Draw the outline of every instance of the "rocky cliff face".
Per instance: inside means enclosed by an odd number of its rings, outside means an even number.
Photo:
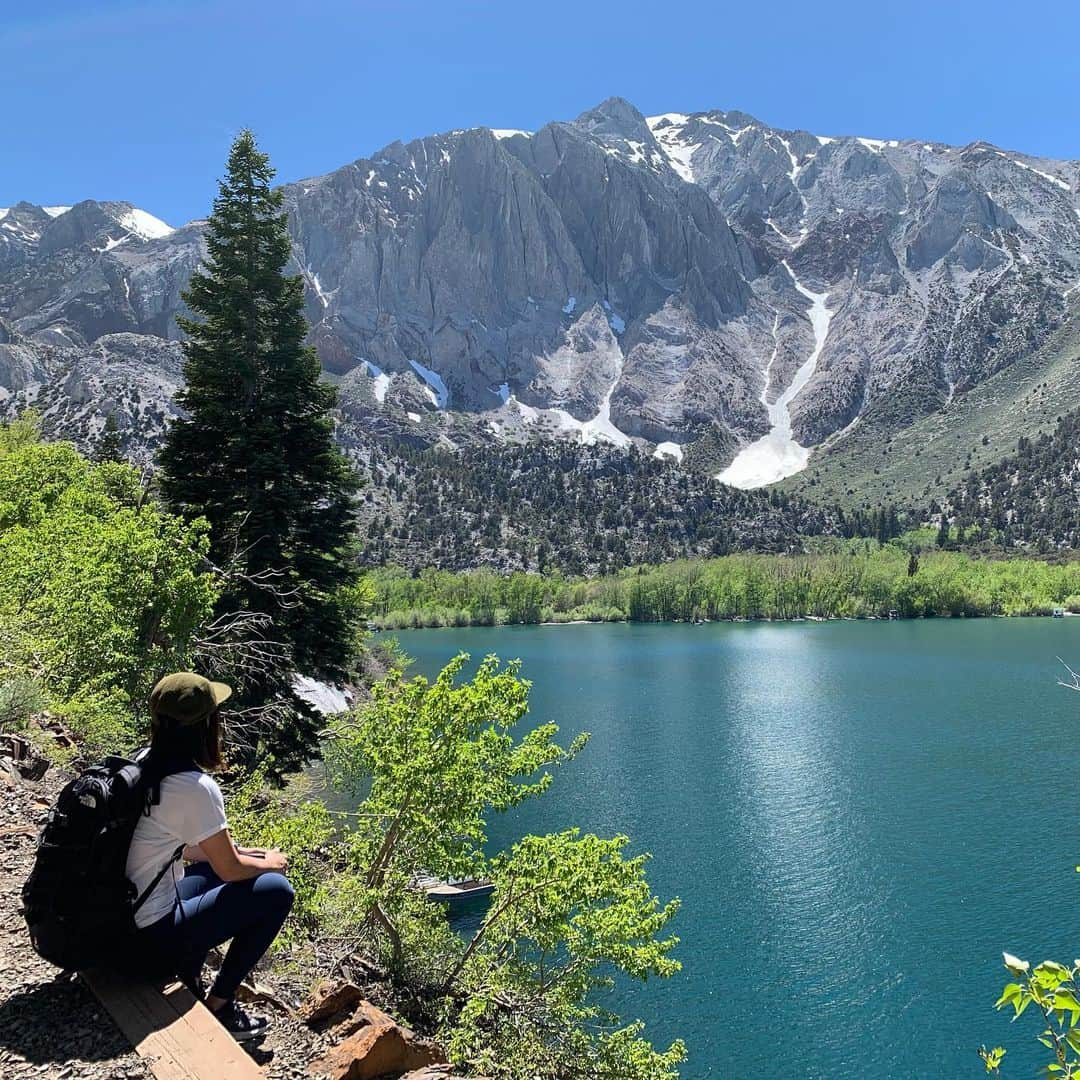
[[[612,98],[569,123],[552,123],[535,133],[472,129],[391,145],[372,157],[285,188],[296,267],[306,282],[312,337],[328,372],[342,378],[346,439],[374,432],[426,442],[521,438],[533,433],[591,441],[645,441],[676,457],[686,449],[740,486],[768,482],[803,467],[812,448],[842,439],[854,424],[876,425],[886,434],[945,404],[1032,351],[1063,318],[1080,275],[1080,163],[1045,160],[979,143],[963,147],[778,131],[740,112],[643,116],[627,102]],[[58,425],[112,411],[135,432],[146,416],[165,417],[178,376],[174,342],[181,290],[201,256],[201,224],[174,230],[127,204],[88,201],[67,209],[18,204],[0,218],[0,402],[43,401]]]

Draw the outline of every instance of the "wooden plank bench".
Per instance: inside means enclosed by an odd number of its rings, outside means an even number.
[[[209,1010],[178,982],[162,985],[128,978],[118,973],[101,970],[83,973],[83,978],[158,1080],[263,1080],[263,1074],[252,1059],[213,1017]]]

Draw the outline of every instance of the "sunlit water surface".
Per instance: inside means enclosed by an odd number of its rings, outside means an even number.
[[[1003,983],[1002,948],[1034,961],[1080,956],[1080,847],[1073,796],[1080,760],[1080,695],[1057,687],[1058,655],[1080,661],[1080,620],[999,620],[719,625],[602,625],[401,632],[398,637],[420,673],[431,675],[456,651],[521,658],[532,687],[532,720],[557,720],[566,738],[587,729],[593,740],[544,798],[490,823],[496,847],[526,832],[548,832],[576,824],[603,834],[626,833],[654,856],[649,875],[659,896],[683,898],[677,923],[683,972],[672,980],[618,985],[611,1005],[624,1015],[644,1018],[658,1043],[683,1037],[691,1049],[684,1078],[979,1076],[978,1044],[1008,1046],[1007,1076],[1033,1076],[1035,1020],[1011,1025],[991,1007]]]

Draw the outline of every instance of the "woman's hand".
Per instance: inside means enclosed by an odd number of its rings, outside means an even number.
[[[237,847],[238,854],[270,862],[263,868],[281,872],[287,868],[287,856],[278,849],[253,848]]]
[[[262,857],[267,871],[284,872],[287,868],[288,860],[286,855],[278,849],[264,849]]]

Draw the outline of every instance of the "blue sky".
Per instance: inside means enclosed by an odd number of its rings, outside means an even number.
[[[536,129],[549,119],[568,119],[610,95],[624,95],[646,113],[737,107],[775,125],[832,134],[965,142],[978,138],[1045,156],[1080,157],[1080,4],[1075,0],[907,0],[745,0],[738,4],[684,0],[521,3],[345,0],[167,0],[3,0],[0,33],[1,207],[23,198],[50,206],[89,197],[130,200],[175,225],[207,212],[231,137],[243,126],[252,126],[285,181],[318,174],[370,153],[394,139],[478,124]]]

